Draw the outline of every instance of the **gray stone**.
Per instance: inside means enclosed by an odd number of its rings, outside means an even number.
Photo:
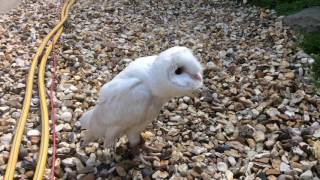
[[[55,132],[59,132],[64,128],[64,124],[61,124],[57,125],[55,129],[57,131]]]
[[[239,129],[239,133],[240,131],[239,135],[244,138],[252,138],[254,136],[255,132],[255,130],[252,126],[248,125],[243,125],[245,126],[241,126]]]
[[[0,108],[0,112],[5,112],[9,110],[10,108],[7,106],[1,106]]]
[[[266,113],[271,117],[273,117],[282,114],[275,108],[270,108],[266,110]]]
[[[281,162],[280,167],[280,171],[283,172],[287,172],[291,171],[290,165],[287,164],[283,162]]]
[[[207,151],[207,149],[203,147],[196,146],[195,148],[194,146],[194,150],[193,148],[192,153],[197,154],[195,155],[199,155]]]
[[[317,7],[313,7],[307,8],[299,12],[292,15],[290,15],[284,18],[283,21],[285,24],[291,27],[296,30],[301,30],[304,32],[320,32],[320,6],[315,6]]]
[[[63,112],[61,116],[61,119],[66,122],[70,122],[72,119],[72,113],[70,112]]]
[[[217,167],[218,171],[222,172],[226,172],[224,171],[228,170],[228,167],[226,163],[222,162],[218,162]]]
[[[62,164],[65,166],[75,166],[76,164],[73,157],[69,158],[67,158],[62,160]]]
[[[184,163],[184,164],[179,165],[178,167],[178,171],[182,174],[183,174],[183,175],[187,173],[188,167],[188,165]]]
[[[11,116],[12,118],[17,119],[20,117],[21,113],[19,112],[13,112]]]
[[[220,68],[214,63],[210,61],[210,63],[209,61],[206,65],[206,69],[211,70],[219,70]]]
[[[66,154],[70,153],[70,148],[66,147],[62,147],[58,149],[57,150],[57,154]]]
[[[1,139],[1,144],[10,144],[11,143],[12,135],[13,134],[9,133],[7,134],[6,134],[2,136],[1,135],[0,141]]]
[[[312,174],[311,170],[307,170],[309,171],[306,171],[300,175],[300,179],[303,180],[311,180],[313,178],[313,174]]]
[[[227,123],[225,127],[224,128],[225,133],[228,135],[230,135],[234,133],[235,129],[235,128],[232,123]]]
[[[40,134],[41,134],[39,130],[35,129],[33,129],[29,131],[28,130],[27,135],[28,137],[35,136],[40,136]]]
[[[265,136],[264,132],[260,131],[256,131],[254,135],[254,138],[256,142],[263,142],[265,140]]]
[[[233,180],[233,173],[229,170],[228,169],[225,173],[227,180]]]
[[[316,130],[313,135],[315,138],[320,138],[320,128]]]
[[[91,167],[95,166],[96,162],[96,155],[93,153],[91,153],[89,158],[86,162],[86,166]]]
[[[302,151],[300,147],[296,146],[292,148],[293,153],[297,155],[302,156],[304,155],[304,151],[303,150]]]
[[[229,163],[230,163],[231,166],[235,166],[237,162],[236,161],[234,157],[229,157],[227,158]]]

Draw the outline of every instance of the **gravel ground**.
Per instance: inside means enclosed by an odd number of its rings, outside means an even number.
[[[297,39],[292,31],[281,23],[282,18],[277,16],[274,11],[264,10],[230,1],[198,1],[172,2],[167,0],[160,3],[151,0],[143,2],[128,1],[78,0],[73,7],[60,45],[58,71],[58,83],[56,96],[58,149],[55,174],[58,179],[142,179],[272,179],[320,179],[320,94],[316,92],[309,78],[309,66],[314,60],[298,48],[296,43]],[[81,133],[78,119],[83,112],[95,104],[100,87],[123,69],[132,59],[157,53],[174,45],[184,45],[193,49],[206,67],[204,78],[205,84],[209,90],[197,98],[182,97],[174,99],[166,104],[158,117],[143,134],[146,142],[152,149],[142,151],[151,167],[133,159],[128,154],[124,137],[119,141],[116,153],[104,150],[101,142],[92,143],[85,147],[80,147]],[[58,19],[57,2],[28,1],[24,0],[17,9],[0,17],[0,164],[1,180],[5,170],[15,125],[20,115],[24,95],[25,81],[30,62],[41,40],[52,28]],[[39,98],[34,90],[31,112],[22,142],[20,155],[16,170],[16,179],[31,178],[35,168],[40,137]],[[45,175],[47,180],[50,174],[52,150],[50,146],[48,163]],[[49,63],[47,77],[51,76]]]

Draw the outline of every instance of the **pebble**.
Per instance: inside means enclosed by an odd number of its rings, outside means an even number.
[[[278,169],[268,169],[266,172],[267,175],[279,175],[280,174],[280,170]]]
[[[31,170],[26,172],[25,171],[24,176],[27,178],[32,178],[34,174],[34,171]]]
[[[152,173],[152,178],[156,179],[160,179],[158,178],[162,179],[167,178],[169,176],[168,172],[164,171],[161,171],[160,170],[156,171],[153,175]]]
[[[265,136],[264,132],[260,131],[256,131],[254,135],[254,138],[256,142],[263,142],[265,140]]]
[[[235,166],[237,162],[236,161],[234,157],[228,157],[228,162],[229,162],[231,166]]]
[[[210,63],[209,61],[206,65],[206,69],[213,70],[218,70],[219,68],[217,65],[210,61]]]
[[[7,106],[0,106],[0,112],[4,113],[5,112],[9,110],[11,108]]]
[[[230,135],[234,133],[235,129],[235,128],[232,123],[226,123],[228,124],[224,127],[224,131],[225,131],[227,135]]]
[[[116,171],[118,175],[122,177],[126,176],[127,173],[126,172],[124,168],[120,166],[116,166]]]
[[[96,180],[96,178],[94,174],[90,173],[91,174],[88,174],[81,178],[81,180]]]
[[[292,176],[284,174],[280,174],[282,175],[279,175],[277,179],[280,180],[294,180],[294,178]]]
[[[281,114],[276,108],[270,108],[266,110],[267,115],[271,116],[269,117],[274,117]]]
[[[40,136],[40,134],[41,134],[39,130],[33,129],[34,130],[29,130],[27,133],[28,138],[29,137],[36,136]]]
[[[313,175],[311,170],[307,170],[309,171],[306,171],[300,175],[300,179],[303,180],[312,180],[313,179]]]
[[[13,137],[14,136],[10,133],[6,134],[0,137],[1,143],[1,144],[8,145],[10,144]]]
[[[287,172],[291,171],[290,165],[286,164],[288,163],[281,162],[280,167],[280,171],[283,172]]]
[[[18,119],[20,117],[21,113],[19,112],[13,112],[11,116],[13,117],[11,118]]]
[[[57,149],[57,154],[66,154],[70,153],[71,149],[67,147],[62,147]]]
[[[318,139],[320,135],[318,120],[320,115],[318,111],[320,99],[308,75],[311,73],[309,63],[315,60],[298,48],[290,29],[284,27],[279,16],[272,10],[257,8],[249,3],[245,6],[232,1],[198,1],[191,4],[178,1],[112,1],[75,2],[57,50],[58,65],[57,70],[57,91],[55,95],[55,103],[58,116],[56,129],[57,133],[58,155],[62,165],[56,175],[55,179],[125,179],[133,177],[143,179],[251,179],[255,178],[266,179],[297,179],[312,172],[314,178],[319,175],[320,169],[316,163],[320,155]],[[204,66],[204,82],[205,88],[194,97],[185,96],[173,99],[163,107],[159,115],[141,135],[149,148],[139,149],[151,166],[145,165],[137,157],[133,159],[125,137],[118,141],[115,151],[104,150],[102,138],[82,147],[80,116],[97,103],[97,96],[102,86],[138,57],[157,54],[162,50],[175,45],[184,45],[191,48]],[[20,6],[10,12],[0,16],[0,117],[0,169],[4,169],[7,161],[14,130],[21,113],[25,88],[25,79],[30,62],[41,39],[57,22],[59,13],[55,4],[38,1],[27,2],[21,1]],[[24,137],[15,176],[22,179],[34,170],[41,138],[39,110],[39,97],[33,96]],[[50,84],[51,71],[46,71],[47,88]],[[50,166],[48,166],[44,178],[50,177]],[[53,149],[50,143],[48,161]],[[47,68],[52,70],[52,64],[48,63]]]
[[[203,147],[202,147],[197,146],[193,148],[192,152],[197,155],[199,155],[205,152],[206,152],[207,149]]]
[[[76,165],[75,161],[73,157],[69,157],[71,158],[67,158],[62,160],[62,164],[65,166],[75,166]]]
[[[91,153],[87,161],[86,162],[86,166],[90,167],[94,167],[96,163],[96,155],[93,153]]]
[[[239,130],[239,135],[242,137],[247,138],[251,138],[253,137],[255,133],[255,130],[252,126],[248,125],[244,125],[246,126],[241,126]]]
[[[70,112],[63,112],[61,116],[61,119],[66,122],[70,122],[72,119],[72,113]]]
[[[226,170],[225,172],[227,180],[233,180],[233,176],[234,176],[232,172],[230,170]]]
[[[318,138],[320,138],[320,128],[318,129],[314,132],[313,137]]]
[[[297,155],[302,156],[304,155],[304,151],[299,148],[301,147],[296,146],[292,148],[292,152]]]
[[[30,138],[30,142],[33,144],[38,144],[40,142],[41,138],[40,136],[31,136]]]
[[[228,169],[228,167],[226,163],[222,162],[218,162],[217,165],[217,167],[218,171],[223,172],[227,171]]]
[[[178,170],[182,175],[186,175],[188,169],[188,165],[186,164],[182,164],[178,166]]]
[[[57,131],[55,132],[60,132],[62,129],[63,131],[63,129],[65,125],[64,124],[60,124],[58,125],[57,125],[55,129]]]

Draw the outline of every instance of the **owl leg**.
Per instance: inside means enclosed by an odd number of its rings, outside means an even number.
[[[141,137],[141,133],[140,128],[139,130],[131,131],[127,133],[128,140],[130,149],[131,152],[134,157],[137,158],[138,162],[139,160],[144,164],[150,166],[151,166],[151,163],[146,160],[147,159],[149,160],[148,156],[146,156],[140,152],[141,149],[145,149],[145,142],[142,136]]]
[[[140,132],[135,132],[137,133],[131,133],[127,135],[130,147],[134,147],[139,145],[144,144],[144,140],[141,135]]]
[[[108,128],[106,131],[104,141],[104,146],[105,148],[114,149],[116,144],[117,136],[118,138],[118,132],[119,134],[118,128],[112,127],[114,128]]]
[[[112,138],[107,137],[109,138],[105,137],[104,142],[104,147],[110,149],[114,149],[115,145],[116,141],[115,143],[115,138],[112,137]]]
[[[138,155],[140,153],[140,149],[141,147],[144,143],[144,141],[140,134],[140,132],[136,132],[137,131],[133,132],[129,132],[127,135],[128,140],[129,144],[129,146],[132,150],[132,152],[134,155]]]
[[[88,145],[88,144],[96,139],[96,137],[92,135],[93,134],[88,131],[90,130],[88,130],[84,131],[83,143],[82,141],[81,145],[83,147],[84,147]]]

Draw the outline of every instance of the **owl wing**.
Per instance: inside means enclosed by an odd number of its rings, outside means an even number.
[[[104,85],[101,89],[99,97],[97,104],[110,104],[115,103],[114,100],[117,99],[121,98],[122,96],[126,96],[134,87],[141,83],[139,79],[135,78],[115,78],[110,82]]]
[[[145,121],[147,116],[148,108],[152,98],[151,94],[149,90],[143,83],[143,82],[136,78],[115,78],[110,82],[104,85],[101,90],[97,105],[95,107],[91,112],[90,119],[87,124],[92,133],[96,133],[97,137],[105,135],[107,128],[118,129],[116,133],[125,131],[136,125]],[[89,113],[90,111],[86,112]]]

